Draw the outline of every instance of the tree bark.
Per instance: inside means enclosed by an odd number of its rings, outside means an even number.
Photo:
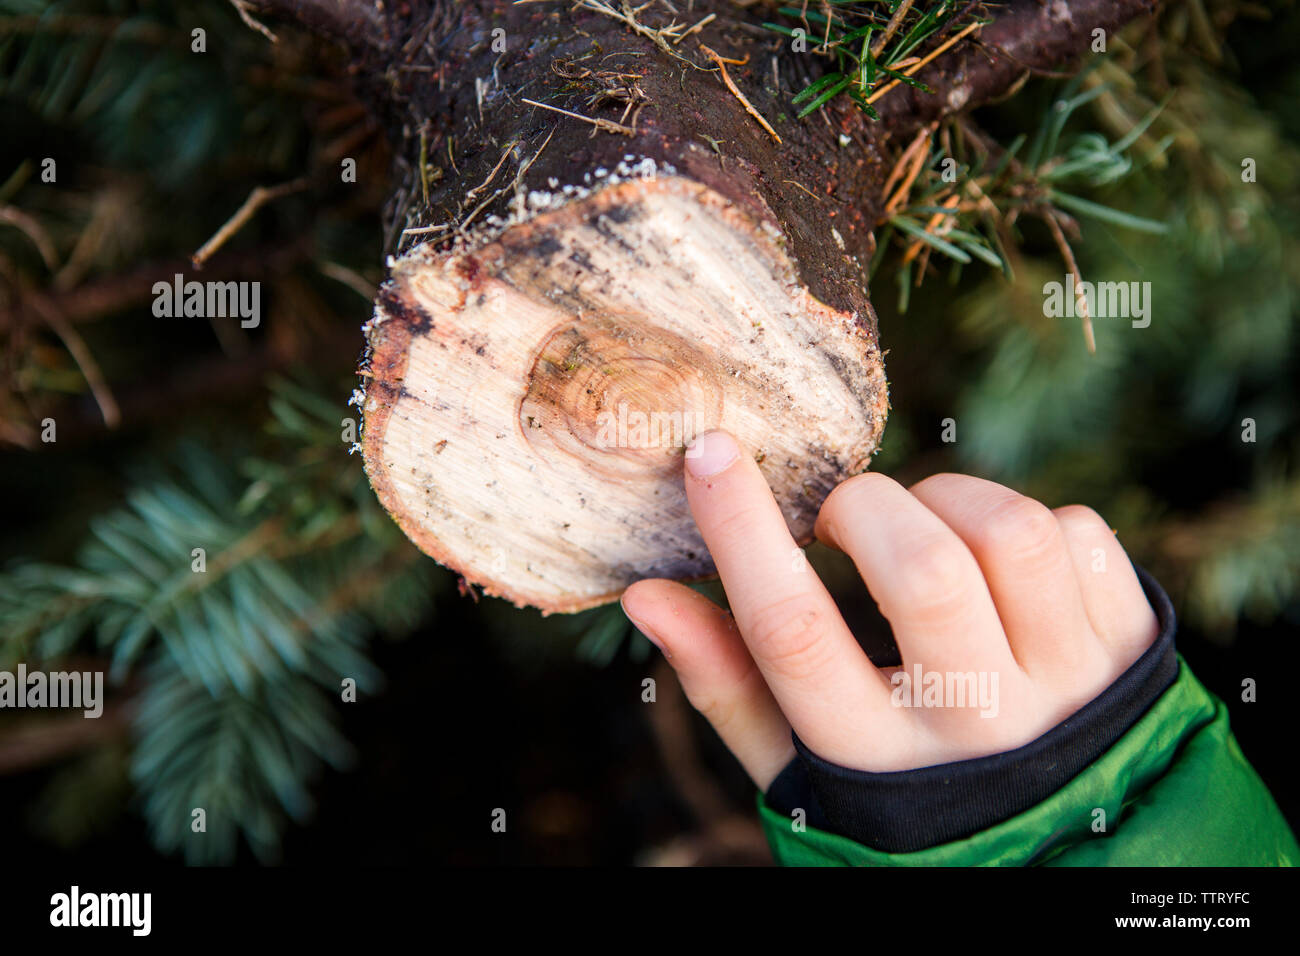
[[[795,120],[790,98],[825,68],[760,25],[772,12],[723,0],[668,4],[509,2],[372,4],[263,0],[261,9],[303,16],[353,47],[360,81],[398,142],[398,188],[386,214],[393,257],[367,333],[362,450],[371,482],[384,505],[418,546],[488,592],[550,611],[572,611],[606,602],[641,577],[700,578],[714,571],[688,510],[680,477],[682,445],[701,430],[725,427],[757,458],[798,541],[808,541],[820,502],[839,481],[867,467],[884,425],[888,401],[880,344],[865,281],[886,180],[897,152],[919,125],[1003,95],[1029,71],[1057,68],[1086,49],[1093,28],[1110,29],[1151,8],[1149,0],[1016,0],[990,25],[945,53],[921,75],[937,93],[898,88],[880,100],[881,121],[872,123],[844,96],[804,120]]]

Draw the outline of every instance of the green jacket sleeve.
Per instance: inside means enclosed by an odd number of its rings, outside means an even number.
[[[1111,748],[1050,797],[1020,814],[966,838],[910,853],[886,853],[804,824],[771,808],[759,795],[760,817],[778,864],[800,866],[1193,866],[1290,866],[1300,862],[1300,849],[1277,805],[1231,735],[1226,706],[1200,684],[1180,656],[1178,676],[1144,715]]]

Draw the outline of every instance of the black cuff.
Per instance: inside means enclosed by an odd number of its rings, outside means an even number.
[[[873,773],[844,768],[818,757],[794,735],[798,755],[771,784],[765,798],[771,807],[786,814],[803,807],[810,825],[841,835],[878,850],[893,853],[912,852],[967,837],[1031,808],[1061,788],[1126,733],[1175,679],[1179,667],[1174,645],[1176,621],[1172,604],[1160,585],[1143,569],[1134,568],[1157,617],[1160,631],[1153,645],[1105,691],[1046,734],[1015,750],[978,758],[898,772]]]

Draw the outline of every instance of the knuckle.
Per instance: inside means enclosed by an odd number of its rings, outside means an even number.
[[[940,472],[923,479],[910,486],[908,490],[918,497],[932,492],[941,495],[944,491],[964,482],[971,481],[970,477],[954,473]]]
[[[969,557],[958,543],[939,536],[932,536],[914,546],[905,557],[900,568],[903,598],[911,615],[931,619],[948,619],[956,616],[973,596],[973,573]]]
[[[1056,509],[1054,513],[1065,536],[1085,539],[1113,537],[1108,524],[1094,509],[1083,505],[1073,504]]]
[[[704,716],[715,729],[721,733],[732,721],[737,709],[737,702],[733,699],[715,694],[695,693],[688,693],[687,697],[694,709]]]
[[[859,514],[866,505],[876,499],[881,489],[896,484],[893,480],[884,475],[873,472],[865,472],[846,479],[834,488],[824,501],[819,512],[819,519],[824,522],[831,522],[838,516],[847,516]]]
[[[1041,503],[1023,496],[1015,496],[993,508],[980,533],[980,547],[989,554],[1019,562],[1031,562],[1041,558],[1062,543],[1062,531],[1053,512]]]
[[[715,730],[722,734],[745,713],[753,697],[758,671],[751,663],[749,672],[740,680],[728,686],[712,685],[704,689],[683,685],[683,690],[692,707],[708,720]]]
[[[824,658],[826,643],[823,639],[828,625],[827,614],[805,595],[798,595],[771,604],[761,609],[755,616],[748,635],[750,645],[756,656],[789,678],[799,678],[815,671]]]

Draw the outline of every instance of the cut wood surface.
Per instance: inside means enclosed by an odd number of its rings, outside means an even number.
[[[364,454],[371,480],[386,508],[420,547],[491,593],[552,611],[571,611],[613,600],[630,582],[653,575],[692,580],[712,573],[712,564],[687,507],[682,480],[683,445],[699,431],[726,427],[754,454],[796,536],[807,541],[821,501],[840,480],[865,468],[885,421],[886,393],[879,351],[862,316],[833,311],[802,288],[776,234],[707,187],[672,175],[622,181],[506,232],[497,242],[466,255],[436,255],[421,248],[398,262],[369,332],[373,351],[365,409]]]

